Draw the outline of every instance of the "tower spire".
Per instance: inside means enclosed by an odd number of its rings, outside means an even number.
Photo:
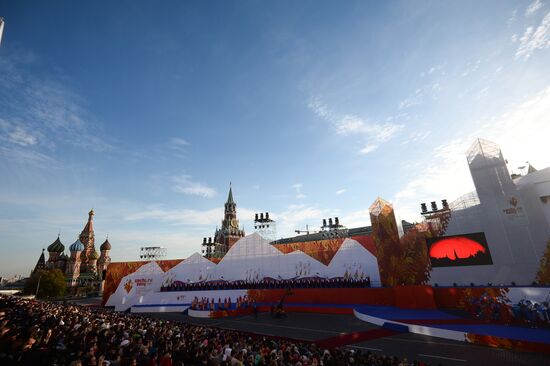
[[[45,253],[44,255],[45,250],[43,247],[42,252],[32,273],[36,272],[37,270],[44,269],[46,268]]]
[[[228,195],[227,202],[225,203],[234,203],[232,191],[232,185],[230,181],[230,189]]]
[[[83,234],[86,233],[93,233],[93,217],[95,214],[93,209],[92,208],[89,212],[89,217],[87,222],[82,232]]]

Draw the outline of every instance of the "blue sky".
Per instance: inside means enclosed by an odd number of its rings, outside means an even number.
[[[419,203],[444,198],[451,200],[474,189],[465,163],[465,152],[476,136],[499,142],[512,170],[528,161],[538,168],[549,166],[548,139],[550,128],[550,3],[546,1],[354,1],[246,2],[240,1],[90,2],[2,1],[0,11],[6,22],[0,53],[0,244],[4,250],[0,262],[0,275],[28,274],[42,249],[54,241],[59,230],[67,247],[83,228],[89,209],[94,207],[97,244],[109,234],[113,260],[135,260],[142,244],[167,246],[170,258],[183,258],[199,250],[202,237],[211,236],[220,222],[230,180],[233,184],[241,224],[251,233],[253,213],[269,211],[277,221],[279,237],[292,234],[295,229],[319,225],[322,218],[338,216],[348,227],[369,225],[368,208],[378,195],[392,202],[400,219],[417,220]]]

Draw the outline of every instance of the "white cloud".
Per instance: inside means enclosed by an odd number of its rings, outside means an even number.
[[[402,144],[407,144],[413,142],[418,142],[424,140],[429,136],[431,135],[431,131],[427,130],[429,131],[419,131],[411,133],[409,137],[404,140],[403,140]]]
[[[179,237],[172,237],[171,242],[186,241],[189,236],[189,230],[193,231],[191,235],[200,238],[212,235],[215,227],[219,225],[223,216],[223,206],[205,210],[179,209],[168,209],[162,206],[151,206],[124,216],[124,220],[130,222],[144,221],[151,222],[160,222],[172,225],[166,233],[173,233],[178,230],[177,227],[185,226],[185,232],[181,233]],[[286,237],[295,235],[294,229],[304,229],[308,225],[311,232],[319,229],[323,218],[338,216],[339,210],[320,208],[314,205],[299,204],[288,206],[280,212],[270,212],[270,217],[277,222],[278,237]],[[247,234],[251,234],[254,215],[258,210],[237,207],[237,215],[241,225],[247,229]],[[353,222],[360,222],[361,226],[368,225],[368,221],[356,217],[356,213],[351,212],[347,217],[354,217]],[[201,243],[197,241],[194,249],[198,250]],[[146,237],[153,239],[155,235],[147,233]],[[139,234],[136,238],[141,238]]]
[[[167,143],[155,148],[155,156],[159,155],[164,157],[167,152],[169,153],[168,157],[173,157],[185,159],[187,156],[188,149],[191,144],[186,140],[182,138],[178,137],[171,137]]]
[[[0,135],[0,144],[10,150],[9,144],[16,144],[34,152],[26,154],[19,154],[20,159],[27,156],[33,159],[38,154],[44,156],[52,153],[58,145],[72,145],[82,149],[97,151],[113,150],[105,136],[100,137],[99,125],[86,108],[86,102],[68,83],[60,81],[67,79],[61,74],[51,78],[36,75],[29,71],[35,62],[33,57],[21,56],[16,53],[0,59],[0,117],[2,121],[0,128],[4,133]]]
[[[272,216],[277,222],[278,233],[278,237],[282,237],[295,235],[294,230],[299,229],[305,229],[305,225],[309,225],[309,231],[316,231],[321,225],[321,220],[332,215],[336,214],[339,210],[323,209],[313,206],[309,206],[303,204],[299,205],[289,205],[286,210],[278,213],[273,213]],[[316,226],[312,226],[313,223]]]
[[[394,196],[393,202],[400,216],[408,220],[418,219],[419,206],[420,202],[428,202],[445,198],[450,202],[460,196],[474,189],[466,160],[466,152],[477,137],[485,138],[500,145],[505,157],[509,162],[509,167],[514,168],[524,164],[528,159],[536,168],[550,167],[550,154],[546,153],[547,137],[550,133],[550,86],[545,89],[527,98],[524,102],[513,107],[501,114],[486,120],[479,121],[473,125],[480,126],[475,130],[457,137],[438,146],[425,154],[427,158],[423,161],[416,161],[419,165],[415,170],[417,174],[399,191]]]
[[[403,129],[403,125],[388,122],[382,123],[374,123],[355,115],[340,115],[333,112],[323,103],[317,99],[311,99],[308,106],[313,112],[331,124],[335,129],[337,134],[344,136],[359,136],[364,140],[363,147],[358,150],[359,154],[366,154],[375,150],[382,144],[388,141]]]
[[[9,134],[11,141],[22,146],[33,145],[37,144],[37,138],[24,130],[24,129],[20,127],[16,127],[14,131]]]
[[[398,106],[398,110],[404,110],[424,103],[427,98],[436,99],[442,89],[441,78],[443,76],[446,74],[443,64],[429,68],[428,72],[422,72],[421,75],[422,77],[431,75],[431,81],[427,82],[422,86],[418,88],[410,95],[401,101]]]
[[[420,93],[415,93],[415,94],[411,96],[406,98],[400,102],[398,107],[400,111],[401,110],[407,108],[409,108],[413,106],[418,105],[421,103],[421,98],[424,96]]]
[[[527,8],[525,14],[525,16],[530,16],[534,14],[544,6],[544,4],[539,0],[534,0]]]
[[[22,146],[35,145],[38,143],[38,134],[32,134],[25,128],[20,123],[16,124],[10,123],[0,118],[0,140],[14,144]]]
[[[511,26],[517,19],[517,10],[513,10],[510,17],[507,21],[507,26]]]
[[[125,220],[130,221],[153,220],[172,223],[178,225],[216,225],[223,217],[223,211],[222,207],[203,211],[188,209],[175,210],[165,209],[161,207],[150,207],[143,210],[126,216]]]
[[[444,68],[445,64],[439,64],[431,67],[426,71],[421,72],[420,75],[422,77],[436,73],[445,74]]]
[[[187,175],[183,175],[172,178],[173,182],[175,183],[172,188],[176,192],[183,193],[188,195],[192,195],[201,196],[206,198],[210,198],[215,196],[217,192],[212,188],[202,183],[192,181],[191,176]]]
[[[368,209],[363,210],[355,211],[343,215],[339,218],[341,223],[348,228],[362,227],[370,225],[370,214]]]
[[[223,218],[224,210],[222,206],[206,210],[182,209],[167,209],[162,206],[151,206],[134,213],[128,214],[123,218],[127,221],[134,221],[153,220],[177,225],[198,226],[215,226],[219,224]],[[254,216],[254,213],[259,212],[250,209],[237,207],[238,218],[244,222],[251,222]]]
[[[523,35],[520,39],[520,43],[515,55],[517,59],[521,59],[526,60],[530,58],[534,51],[550,47],[550,12],[548,12],[543,19],[540,24],[536,29],[531,26],[527,27]]]
[[[464,77],[465,77],[477,71],[482,61],[483,60],[479,59],[474,62],[468,62],[467,66],[466,64],[466,68],[463,72],[461,76]]]
[[[486,88],[481,89],[478,93],[476,97],[477,100],[480,100],[484,98],[488,95],[489,87],[484,87]]]
[[[292,185],[292,187],[295,191],[296,195],[296,199],[303,199],[307,197],[306,195],[302,193],[302,189],[303,185],[301,183],[297,183],[297,184]]]
[[[336,192],[335,191],[336,195],[341,195],[347,191],[346,189],[342,189],[338,190]]]
[[[154,230],[149,229],[147,230],[118,230],[114,235],[110,235],[110,241],[115,249],[111,254],[113,261],[127,261],[138,260],[139,248],[143,246],[159,246],[167,249],[167,258],[172,259],[184,259],[196,252],[200,253],[201,249],[202,238],[212,236],[214,232],[205,232],[203,236],[198,233],[191,235],[187,232],[179,232],[172,230],[168,231]]]
[[[0,146],[0,155],[12,164],[12,168],[20,168],[26,165],[28,165],[45,169],[59,168],[59,165],[57,161],[51,157],[45,154],[18,146]]]
[[[174,137],[170,139],[171,144],[175,146],[187,146],[191,144],[185,140],[185,139],[177,137]]]
[[[367,143],[364,147],[359,150],[359,153],[364,155],[376,150],[378,146],[374,144],[371,144]]]

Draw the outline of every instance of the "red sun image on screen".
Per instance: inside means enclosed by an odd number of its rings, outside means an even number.
[[[463,259],[473,257],[480,253],[486,253],[486,248],[479,243],[471,239],[464,237],[454,237],[441,240],[432,245],[429,252],[430,257],[438,259],[447,258],[451,260]]]

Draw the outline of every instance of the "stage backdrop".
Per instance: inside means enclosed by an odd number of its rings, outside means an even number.
[[[103,294],[103,304],[105,304],[109,298],[117,289],[123,278],[137,271],[139,268],[148,263],[144,261],[134,261],[132,262],[114,262],[109,264],[106,275],[105,280]],[[157,265],[164,271],[166,271],[173,267],[182,261],[182,259],[174,259],[172,260],[166,260],[156,261]]]
[[[258,281],[268,279],[326,278],[339,278],[370,279],[375,286],[380,284],[379,270],[372,240],[366,236],[336,240],[318,241],[311,247],[304,243],[298,243],[282,247],[272,245],[258,234],[255,233],[239,240],[217,264],[196,253],[184,260],[145,262],[112,263],[108,268],[103,300],[108,305],[124,304],[126,308],[134,304],[143,304],[148,301],[157,301],[155,294],[160,293],[160,287],[169,285],[175,282],[191,283],[214,281],[235,281],[239,280]],[[309,251],[307,255],[302,249]]]

